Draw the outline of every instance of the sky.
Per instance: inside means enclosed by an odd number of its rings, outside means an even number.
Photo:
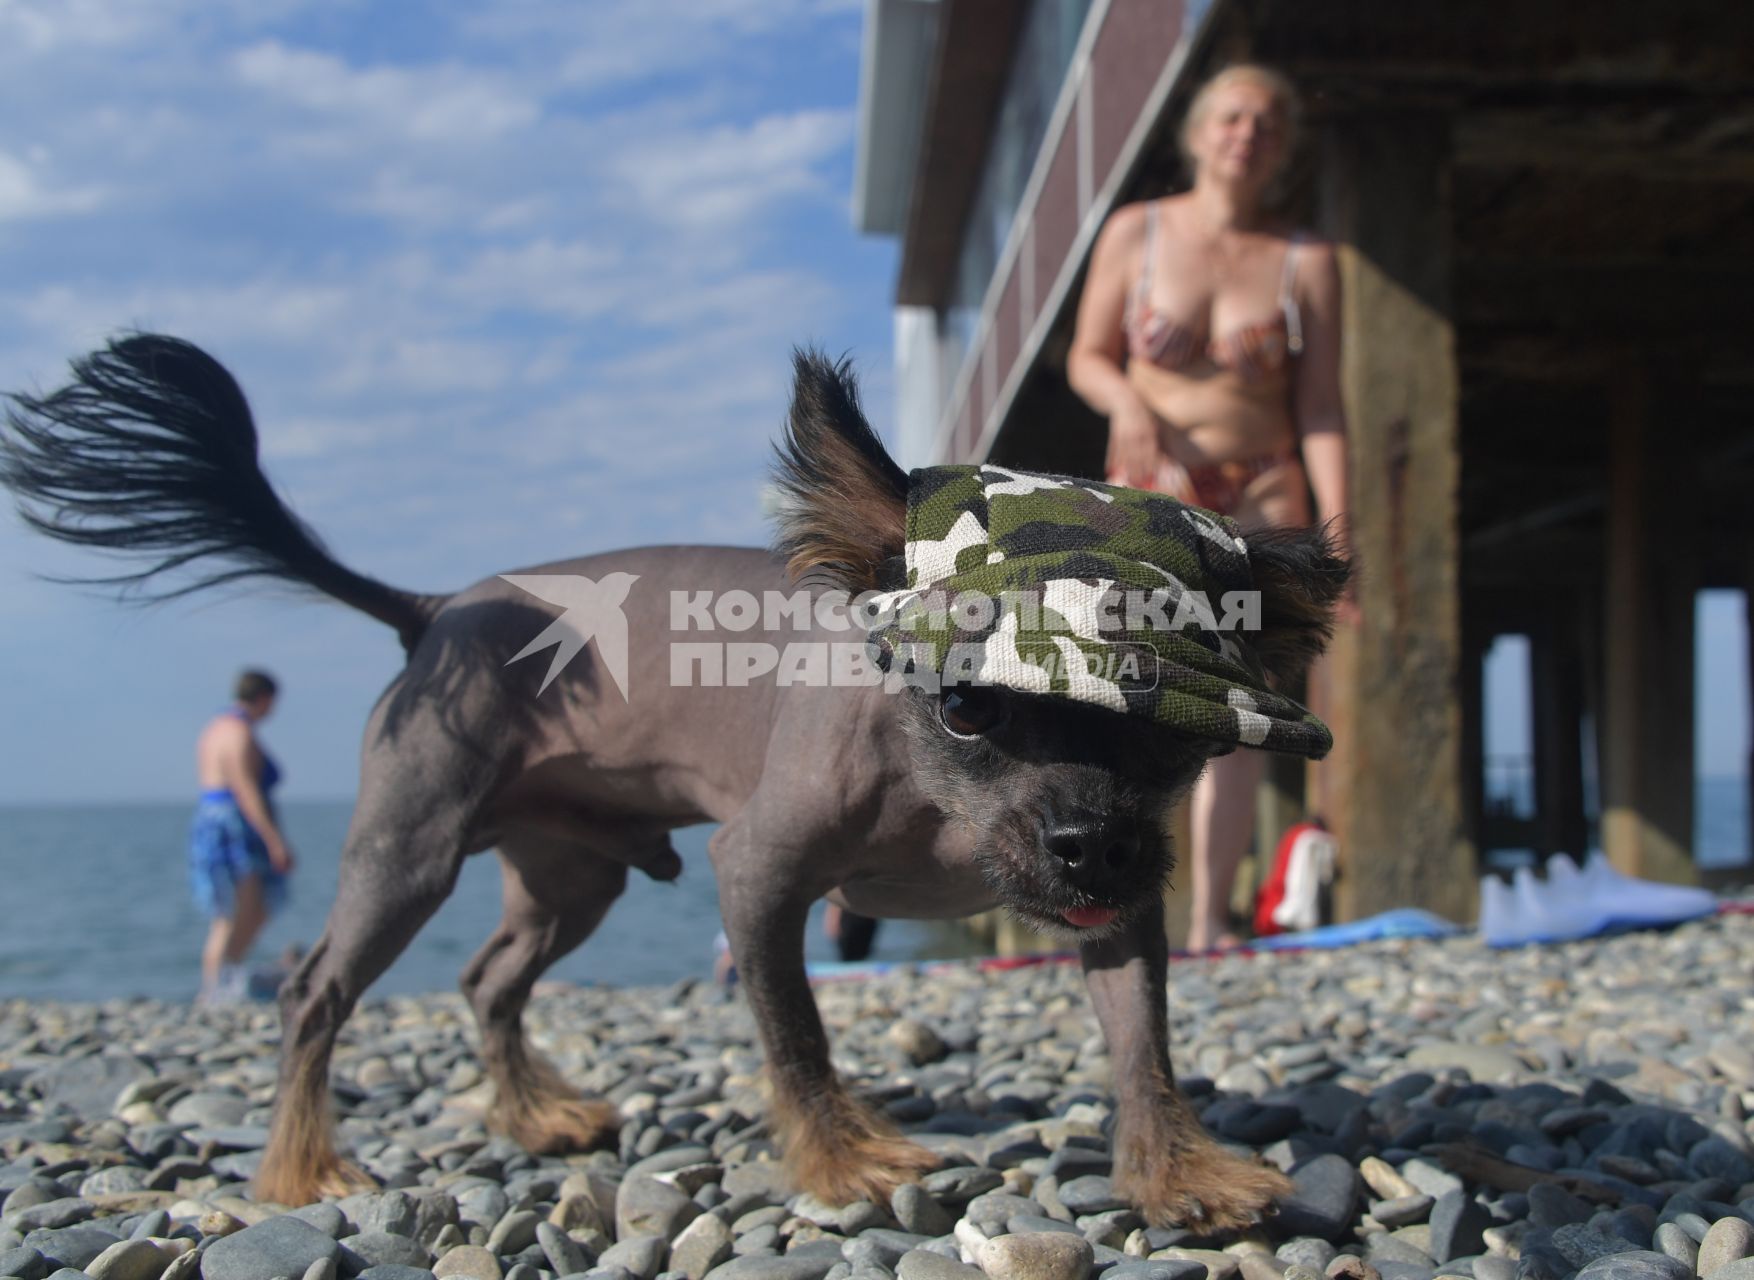
[[[412,590],[454,590],[495,572],[617,546],[665,542],[762,543],[768,535],[757,503],[772,439],[785,410],[790,348],[805,341],[855,358],[873,420],[888,433],[894,242],[858,237],[850,216],[862,0],[564,0],[374,4],[361,0],[0,0],[0,389],[48,390],[70,359],[128,327],[173,333],[203,345],[234,371],[253,402],[269,477],[349,566]],[[340,607],[258,590],[139,609],[36,576],[103,572],[113,565],[33,535],[0,515],[0,802],[180,798],[191,794],[193,739],[244,664],[273,670],[286,693],[263,735],[288,768],[287,797],[351,796],[363,719],[402,656],[391,632]]]

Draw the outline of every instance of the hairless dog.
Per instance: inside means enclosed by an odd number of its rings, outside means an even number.
[[[461,976],[496,1093],[489,1122],[535,1152],[587,1148],[616,1137],[621,1117],[609,1102],[581,1097],[526,1042],[521,1015],[538,976],[589,937],[622,890],[630,868],[667,880],[683,869],[667,833],[688,823],[719,822],[709,847],[726,930],[765,1049],[775,1130],[796,1183],[830,1202],[881,1198],[939,1163],[860,1102],[836,1076],[803,961],[806,914],[819,897],[877,917],[955,917],[1000,906],[1077,944],[1114,1070],[1116,1186],[1150,1218],[1228,1229],[1254,1220],[1288,1184],[1278,1172],[1226,1151],[1206,1135],[1172,1079],[1168,1040],[1163,892],[1173,861],[1164,815],[1213,755],[1240,742],[1275,747],[1284,719],[1247,710],[1274,695],[1231,688],[1219,699],[1231,733],[1187,732],[1161,710],[1175,699],[1108,705],[994,684],[786,679],[801,645],[844,656],[849,637],[826,609],[729,620],[735,633],[702,632],[704,599],[827,597],[918,584],[936,550],[950,548],[944,564],[1005,563],[996,523],[1002,494],[1048,490],[1113,525],[1117,491],[1002,471],[971,502],[993,500],[992,548],[962,557],[968,502],[939,542],[911,536],[934,498],[892,462],[862,416],[848,367],[801,353],[776,476],[788,499],[776,550],[658,546],[556,562],[438,596],[402,592],[343,567],[283,504],[258,466],[255,427],[241,389],[213,358],[178,339],[135,334],[75,363],[69,384],[45,397],[13,396],[0,472],[33,526],[72,543],[148,553],[147,568],[108,580],[150,595],[161,571],[195,569],[161,596],[258,575],[298,584],[360,610],[396,629],[408,658],[368,718],[359,791],[325,932],[280,991],[284,1038],[272,1126],[256,1192],[292,1205],[367,1184],[333,1146],[327,1080],[335,1037],[357,1001],[452,891],[465,856],[495,849],[504,881],[504,918]],[[1251,667],[1283,683],[1321,649],[1347,570],[1318,531],[1247,534],[1189,516],[1189,525],[1245,568],[1261,603]],[[567,582],[595,603],[559,612],[528,588]],[[546,635],[561,643],[565,662],[513,661]],[[718,659],[677,659],[677,646],[729,640]],[[766,642],[789,655],[779,667],[746,657]],[[984,483],[968,469],[937,469],[960,485]]]

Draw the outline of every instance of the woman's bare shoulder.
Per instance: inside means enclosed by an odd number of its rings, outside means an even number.
[[[1100,276],[1118,275],[1128,269],[1127,264],[1135,261],[1144,241],[1144,204],[1122,205],[1112,211],[1103,222],[1091,252],[1092,269]]]
[[[1135,253],[1143,243],[1147,209],[1150,202],[1136,202],[1116,207],[1104,220],[1093,250],[1098,257],[1111,258],[1116,255]]]
[[[1286,233],[1288,238],[1296,243],[1301,252],[1313,258],[1330,258],[1336,253],[1336,242],[1313,229],[1293,226]]]
[[[1310,296],[1329,296],[1338,286],[1340,273],[1336,242],[1311,232],[1299,236],[1295,242],[1299,256],[1297,273],[1299,291],[1311,291]]]
[[[1111,225],[1125,227],[1142,228],[1148,209],[1153,205],[1161,202],[1154,200],[1140,200],[1119,205],[1114,208],[1108,216],[1107,222]]]
[[[209,721],[202,734],[206,740],[216,743],[248,743],[252,737],[249,725],[239,718],[228,714],[222,714]]]

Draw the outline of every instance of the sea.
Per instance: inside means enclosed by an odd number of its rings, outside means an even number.
[[[159,803],[0,807],[0,998],[91,1001],[130,996],[189,1000],[198,982],[197,954],[207,925],[189,895],[183,855],[190,805]],[[548,978],[580,984],[640,986],[710,978],[719,921],[714,880],[705,849],[712,828],[701,825],[674,833],[686,870],[676,883],[657,883],[632,873],[626,892],[592,938],[549,970]],[[456,891],[368,995],[417,994],[454,989],[458,974],[499,920],[500,884],[497,859],[486,853],[466,860]],[[319,937],[335,886],[339,852],[351,811],[351,802],[289,801],[280,806],[284,827],[300,860],[286,908],[270,923],[256,949],[257,960],[269,962],[289,945],[307,946]],[[1702,867],[1746,863],[1749,846],[1748,786],[1739,778],[1703,778],[1697,798],[1696,853]],[[954,922],[884,921],[872,959],[901,962],[970,955],[974,943]],[[823,935],[820,902],[811,916],[806,943],[807,960],[834,961],[833,944]]]
[[[184,853],[192,806],[185,803],[0,806],[0,997],[94,1002],[129,995],[188,1001],[199,983],[198,953],[208,925],[190,897]],[[673,833],[686,869],[676,882],[658,883],[631,872],[626,891],[590,940],[552,967],[546,977],[571,983],[623,986],[667,985],[685,978],[711,979],[719,924],[715,882],[705,849],[713,827],[700,825]],[[498,860],[490,853],[467,858],[455,891],[367,995],[418,994],[455,989],[461,970],[499,922],[501,890]],[[340,849],[351,813],[351,801],[285,801],[277,807],[298,861],[287,904],[265,929],[253,959],[266,967],[290,945],[307,947],[319,937],[335,890]],[[974,943],[960,927],[946,922],[884,921],[878,931],[872,960],[904,961],[971,954]],[[822,929],[823,904],[811,916],[805,954],[813,962],[839,959]]]

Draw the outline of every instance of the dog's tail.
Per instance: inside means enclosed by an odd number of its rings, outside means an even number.
[[[79,580],[122,589],[123,597],[148,603],[254,577],[271,578],[328,595],[394,628],[410,651],[446,598],[401,591],[347,569],[327,551],[316,534],[286,507],[259,466],[257,429],[242,390],[224,367],[196,346],[172,337],[138,333],[111,341],[107,347],[72,363],[72,381],[45,397],[10,396],[0,434],[0,483],[12,491],[23,519],[39,531],[68,543],[153,556],[143,569]],[[164,585],[160,575],[195,566],[195,576]]]

